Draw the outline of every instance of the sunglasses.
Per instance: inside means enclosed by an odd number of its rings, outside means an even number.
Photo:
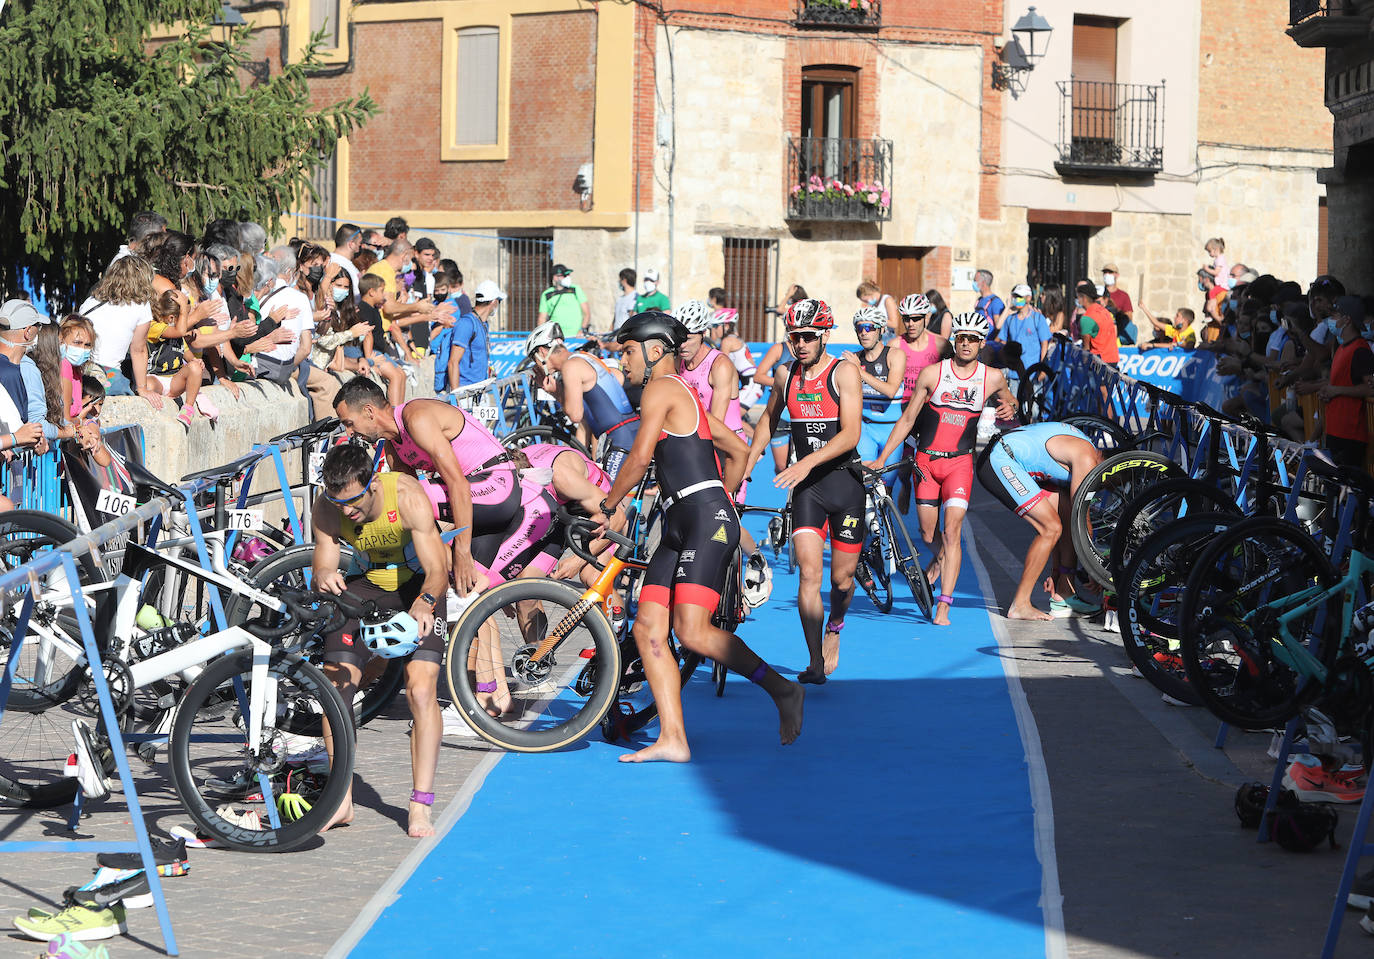
[[[958,343],[963,342],[972,342],[977,343],[982,341],[982,337],[972,334],[956,334],[953,338],[954,342]]]
[[[803,331],[799,332],[794,332],[789,334],[789,339],[794,343],[802,342],[807,343],[813,342],[818,340],[820,336],[818,333],[811,331]]]
[[[864,324],[855,324],[854,328],[857,333],[869,333],[877,331],[879,328],[876,324],[866,323]]]
[[[371,474],[363,484],[362,491],[354,496],[343,498],[336,498],[325,491],[325,499],[337,506],[345,506],[356,502],[368,494],[371,481],[375,477],[383,455],[385,445],[385,441],[379,441],[375,451]]]

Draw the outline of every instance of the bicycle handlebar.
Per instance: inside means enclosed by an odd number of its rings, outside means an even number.
[[[605,567],[590,550],[589,546],[592,538],[596,533],[596,526],[589,518],[577,515],[560,506],[557,510],[557,518],[565,527],[565,540],[570,549],[580,558],[599,569]],[[599,537],[604,538],[633,554],[637,547],[635,541],[608,528],[599,533]]]

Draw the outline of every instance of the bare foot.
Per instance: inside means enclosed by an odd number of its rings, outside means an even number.
[[[941,575],[941,562],[939,558],[935,558],[926,568],[925,571],[928,581],[932,588],[940,581]]]
[[[491,717],[496,718],[510,715],[517,711],[508,687],[504,686],[491,694],[479,694],[478,699],[479,704]]]
[[[941,602],[937,604],[933,619],[933,625],[947,626],[950,625],[949,612],[949,604]]]
[[[799,737],[802,728],[805,691],[801,684],[789,682],[785,693],[775,699],[775,704],[778,708],[780,720],[780,740],[783,745],[789,745]]]
[[[690,750],[685,740],[679,741],[665,741],[661,739],[646,748],[619,756],[619,761],[624,763],[669,762],[684,763],[690,761]]]
[[[1028,604],[1018,604],[1008,608],[1005,618],[1016,620],[1041,621],[1052,621],[1053,617],[1048,612],[1043,612]]]
[[[417,802],[411,801],[409,805],[409,821],[407,833],[410,838],[421,838],[435,835],[435,830],[431,821],[431,810],[429,806]]]
[[[322,833],[336,826],[347,826],[354,819],[354,812],[351,797],[348,797],[340,806],[328,823],[320,829],[321,834]]]
[[[840,642],[840,635],[838,631],[827,629],[824,635],[822,650],[824,673],[827,677],[834,672],[838,664],[838,654]]]

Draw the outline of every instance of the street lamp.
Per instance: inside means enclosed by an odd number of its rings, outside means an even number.
[[[993,63],[993,84],[995,89],[1010,89],[1014,96],[1025,90],[1025,77],[1046,54],[1053,27],[1036,11],[1035,6],[1030,6],[1027,12],[1018,19],[1012,29],[1012,40],[1002,48],[1000,60]]]

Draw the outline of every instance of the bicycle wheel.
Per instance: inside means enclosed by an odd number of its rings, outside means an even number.
[[[592,455],[585,445],[565,431],[548,425],[540,424],[515,430],[501,438],[502,445],[509,450],[513,450],[536,444],[553,444],[571,447],[591,459]]]
[[[1125,653],[1142,675],[1164,694],[1194,705],[1201,705],[1201,699],[1188,682],[1181,655],[1178,623],[1179,599],[1196,556],[1218,533],[1223,532],[1239,518],[1236,514],[1198,512],[1176,521],[1150,535],[1140,545],[1116,580],[1119,610],[1118,623]]]
[[[889,499],[880,503],[881,521],[886,527],[886,535],[894,550],[896,565],[907,581],[914,600],[923,615],[929,620],[933,617],[934,595],[924,569],[919,562],[919,557],[901,516],[897,514]]]
[[[715,694],[718,698],[723,697],[728,674],[728,670],[723,664],[712,661],[712,679],[714,686]]]
[[[582,738],[613,707],[618,684],[605,679],[621,675],[620,650],[610,623],[598,604],[582,600],[582,589],[567,582],[544,579],[516,579],[487,590],[465,612],[451,631],[444,667],[450,692],[460,714],[481,737],[513,751],[540,752],[559,748]],[[510,696],[503,715],[493,717],[479,701],[477,685],[488,683],[504,686]]]
[[[619,644],[622,670],[613,707],[602,719],[600,724],[603,737],[607,742],[616,742],[629,736],[648,725],[657,718],[658,707],[648,683],[634,636],[629,632]],[[698,666],[704,661],[702,657],[685,649],[670,635],[667,648],[678,664],[681,688],[685,688]]]
[[[252,852],[288,852],[313,838],[340,806],[352,780],[355,740],[344,704],[325,674],[293,653],[273,651],[268,664],[265,690],[255,690],[252,651],[241,651],[214,660],[189,687],[177,709],[169,743],[169,773],[178,798],[201,830],[235,849]],[[303,737],[288,731],[297,716],[322,716],[328,721],[329,759],[324,738]],[[255,694],[266,695],[270,710],[263,716],[261,745],[254,752],[249,745],[248,730],[253,724],[250,709]]]
[[[64,572],[57,570],[14,592],[0,619],[0,669],[10,660],[21,602],[35,589],[35,604],[17,660],[14,677],[0,729],[0,804],[32,808],[50,808],[70,802],[76,793],[77,780],[65,776],[65,764],[72,747],[72,718],[91,718],[98,713],[85,663],[81,637]],[[15,510],[0,515],[0,568],[12,570],[78,537],[77,527],[54,515],[28,510]],[[98,646],[104,649],[109,635],[115,600],[110,589],[82,593]],[[97,585],[105,580],[97,558],[88,553],[77,560],[82,587]],[[92,696],[76,695],[87,690]]]
[[[1183,475],[1183,470],[1176,463],[1158,454],[1145,452],[1126,452],[1106,459],[1090,472],[1079,485],[1072,504],[1071,527],[1072,540],[1078,560],[1094,581],[1106,588],[1113,588],[1110,564],[1112,538],[1126,505],[1154,484]]]
[[[890,571],[886,559],[891,552],[890,547],[884,549],[883,540],[885,535],[882,531],[885,527],[880,523],[876,525],[877,531],[870,535],[861,553],[856,573],[856,579],[877,610],[884,614],[891,612],[893,605],[893,594]]]
[[[1138,496],[1124,506],[1112,536],[1109,565],[1114,583],[1118,581],[1121,573],[1140,544],[1152,534],[1168,526],[1181,517],[1205,511],[1241,514],[1234,499],[1208,483],[1187,477],[1164,481],[1148,487]]]
[[[1283,725],[1322,690],[1322,683],[1294,658],[1293,644],[1300,644],[1329,669],[1337,657],[1345,629],[1339,596],[1312,605],[1287,623],[1289,646],[1281,640],[1278,615],[1299,609],[1293,598],[1331,587],[1339,579],[1336,571],[1314,540],[1287,522],[1269,517],[1257,517],[1239,523],[1213,541],[1196,561],[1181,598],[1178,622],[1182,625],[1181,654],[1189,681],[1207,707],[1221,720],[1245,729],[1266,729]]]
[[[387,659],[375,658],[364,668],[363,681],[352,703],[355,725],[364,725],[386,710],[404,684],[405,659]],[[251,585],[269,594],[280,588],[310,590],[313,545],[304,544],[272,554],[254,565],[244,577]],[[319,666],[323,659],[324,633],[303,627],[273,642],[281,648],[301,653],[311,664]],[[280,622],[280,614],[264,609],[243,594],[234,593],[225,607],[226,621],[231,626],[262,618],[270,627]],[[363,572],[352,547],[341,543],[339,569],[348,576]],[[318,722],[314,727],[294,730],[303,735],[318,735]]]
[[[1052,418],[1053,392],[1057,372],[1044,363],[1035,363],[1026,369],[1018,387],[1018,418],[1023,425]]]
[[[1090,413],[1074,413],[1061,418],[1061,422],[1079,429],[1091,440],[1098,449],[1106,454],[1121,452],[1130,449],[1132,445],[1131,437],[1119,424],[1105,417]]]

